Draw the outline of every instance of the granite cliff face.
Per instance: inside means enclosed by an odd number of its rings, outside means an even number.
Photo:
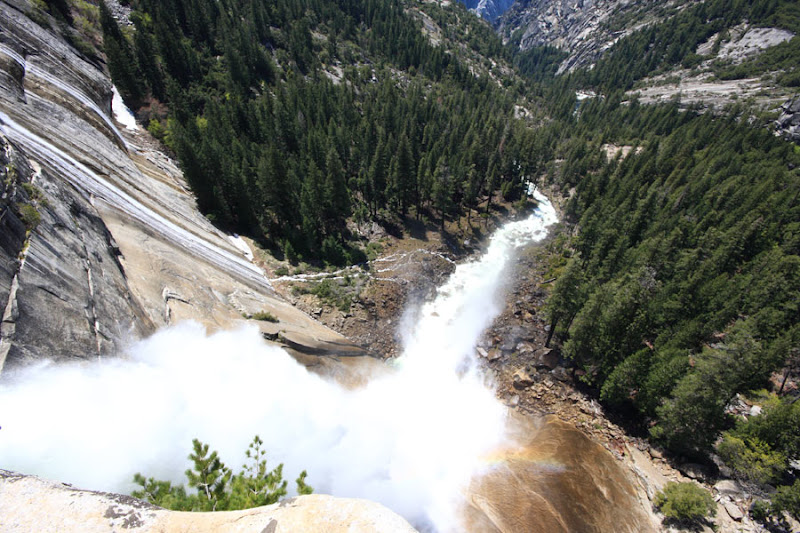
[[[153,330],[153,323],[132,294],[119,259],[119,248],[93,205],[73,188],[26,157],[26,153],[10,143],[4,135],[0,134],[0,173],[3,179],[4,215],[1,223],[3,260],[0,266],[0,301],[4,306],[0,352],[0,362],[10,355],[12,362],[32,361],[46,354],[71,359],[113,352],[125,338],[143,336]]]
[[[102,533],[123,530],[133,532],[157,531],[162,532],[242,532],[257,531],[273,533],[309,531],[364,533],[376,531],[411,533],[415,531],[406,521],[382,505],[364,500],[337,498],[321,495],[311,495],[288,499],[274,505],[239,511],[211,513],[196,513],[169,511],[123,495],[81,490],[62,484],[0,470],[0,497],[3,501],[2,526],[3,531],[32,531],[45,532],[78,531],[86,533]]]
[[[517,31],[522,31],[519,47],[524,50],[543,45],[554,46],[570,54],[560,65],[559,73],[591,65],[621,37],[658,19],[655,7],[662,10],[684,3],[680,0],[661,2],[654,0],[635,1],[631,0],[520,0],[497,21],[498,29],[506,41]]]
[[[510,8],[514,4],[515,0],[463,0],[462,3],[464,3],[467,8],[488,21],[493,22]]]
[[[88,358],[114,353],[120,345],[181,319],[196,319],[211,329],[231,327],[246,314],[266,310],[279,318],[279,324],[262,323],[262,329],[267,336],[292,338],[298,348],[356,351],[345,339],[296,309],[275,294],[267,278],[242,249],[243,242],[221,232],[200,214],[179,170],[145,132],[125,127],[113,119],[111,83],[102,65],[85,57],[66,42],[53,18],[41,25],[27,17],[36,8],[26,0],[0,1],[0,235],[0,311],[3,315],[0,342],[0,371],[44,357],[59,359]]]

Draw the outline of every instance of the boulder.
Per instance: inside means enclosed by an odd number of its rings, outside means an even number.
[[[782,112],[776,121],[775,125],[780,134],[790,141],[800,142],[800,97],[786,101],[781,107]]]
[[[706,468],[702,465],[694,463],[686,463],[679,466],[678,469],[681,473],[690,478],[695,480],[699,480],[704,478],[707,474]]]
[[[744,514],[737,504],[733,502],[729,501],[724,501],[723,506],[727,513],[732,519],[736,521],[740,521],[744,518]]]
[[[522,390],[531,387],[534,383],[534,382],[530,375],[523,369],[518,369],[513,375],[513,385],[515,389]]]
[[[487,359],[490,361],[494,361],[502,357],[502,353],[500,350],[496,349],[492,349],[488,351]]]
[[[554,370],[558,366],[559,358],[559,354],[557,350],[550,348],[546,348],[538,358],[538,365],[546,368],[549,370]]]
[[[324,495],[309,495],[288,499],[273,505],[246,510],[211,513],[196,513],[169,511],[125,495],[80,490],[63,484],[0,470],[0,499],[3,503],[0,515],[1,529],[16,531],[103,533],[115,531],[141,532],[154,531],[166,533],[191,531],[196,533],[229,532],[260,532],[281,533],[306,531],[364,533],[377,531],[411,533],[415,531],[403,518],[381,505],[367,500],[340,498]]]
[[[662,451],[658,449],[651,446],[647,449],[649,454],[653,459],[663,460],[664,458]]]
[[[737,482],[733,480],[727,479],[723,479],[714,485],[714,490],[720,494],[732,496],[741,494],[741,488]]]

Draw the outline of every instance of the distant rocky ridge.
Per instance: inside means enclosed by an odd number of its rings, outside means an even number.
[[[169,511],[128,496],[76,489],[70,486],[0,469],[0,499],[3,503],[0,519],[0,530],[7,532],[17,531],[103,533],[115,531],[172,533],[191,531],[196,533],[229,532],[247,532],[278,533],[311,531],[328,532],[368,533],[379,531],[390,533],[411,533],[415,531],[405,520],[380,504],[364,500],[350,499],[321,495],[310,495],[293,498],[268,506],[239,511],[208,513],[197,513]]]
[[[0,253],[0,370],[43,358],[82,359],[116,353],[122,346],[176,321],[193,318],[212,329],[233,327],[243,316],[265,310],[278,318],[278,323],[259,322],[262,331],[272,339],[293,338],[295,349],[307,347],[316,353],[323,347],[352,354],[358,352],[346,339],[290,305],[275,293],[263,271],[252,262],[232,238],[213,226],[199,211],[179,169],[143,130],[131,131],[112,119],[112,85],[102,65],[76,51],[64,38],[54,18],[42,27],[27,16],[35,6],[26,0],[0,1]]]
[[[498,30],[507,42],[516,32],[521,31],[519,48],[524,51],[537,46],[550,45],[568,52],[569,56],[560,64],[559,73],[591,65],[620,38],[656,20],[657,16],[653,12],[655,8],[664,9],[684,3],[683,0],[664,2],[654,0],[519,0],[497,22]]]
[[[514,4],[515,0],[463,0],[462,3],[471,11],[491,22],[495,21],[499,17],[504,13]]]

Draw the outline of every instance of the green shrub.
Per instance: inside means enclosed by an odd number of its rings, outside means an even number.
[[[655,496],[655,506],[669,519],[684,522],[696,522],[716,514],[716,505],[710,493],[695,483],[689,482],[680,483],[670,482]]]
[[[772,513],[770,503],[764,500],[755,500],[750,509],[750,514],[753,519],[762,522],[764,522],[769,519]]]
[[[294,294],[311,294],[315,296],[323,303],[332,307],[336,307],[343,312],[348,312],[358,289],[349,288],[344,280],[341,285],[336,279],[325,279],[319,282],[310,282],[305,286],[296,284],[291,287]]]
[[[778,488],[772,499],[772,511],[779,513],[786,511],[796,519],[800,521],[800,480],[796,480],[793,485],[787,486],[782,486]]]
[[[761,500],[756,501],[751,505],[750,513],[753,519],[766,524],[778,525],[783,530],[787,529],[788,525],[783,514],[785,512],[789,514],[795,519],[800,519],[800,480],[796,480],[793,485],[780,486],[773,495],[771,501]]]
[[[41,216],[37,209],[33,205],[27,204],[23,204],[18,207],[20,218],[29,230],[33,230],[39,224],[41,220]]]
[[[369,242],[366,247],[366,255],[368,260],[372,261],[378,258],[380,254],[383,250],[383,246],[379,243],[375,242]]]
[[[41,194],[39,190],[31,183],[27,182],[22,182],[21,185],[22,188],[26,193],[30,199],[35,200],[39,198]]]
[[[164,128],[161,122],[155,118],[151,118],[148,124],[147,129],[150,134],[154,137],[158,139],[163,141],[166,133]]]
[[[779,479],[786,465],[786,459],[781,453],[772,449],[767,443],[756,437],[742,439],[736,436],[726,433],[721,441],[717,446],[717,451],[724,462],[733,469],[738,477],[763,484],[773,482]]]
[[[279,322],[279,320],[276,316],[271,313],[267,311],[261,311],[252,314],[250,318],[254,320],[270,322],[275,323]]]

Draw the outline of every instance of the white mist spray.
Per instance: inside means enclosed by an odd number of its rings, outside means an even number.
[[[529,219],[508,224],[496,233],[486,253],[478,260],[459,265],[449,281],[439,289],[435,300],[421,307],[417,324],[407,333],[404,352],[393,374],[374,380],[360,390],[348,391],[309,372],[278,347],[265,346],[255,327],[206,335],[201,326],[190,322],[170,328],[134,345],[119,359],[64,365],[45,363],[24,370],[0,390],[0,467],[62,480],[84,488],[129,492],[134,472],[182,482],[192,437],[209,443],[233,469],[241,464],[246,446],[256,433],[264,439],[272,466],[283,461],[288,479],[294,479],[302,468],[309,471],[308,481],[318,492],[377,500],[401,514],[418,527],[447,531],[459,522],[454,514],[461,491],[485,454],[504,440],[505,411],[471,363],[477,338],[499,313],[498,298],[506,264],[516,247],[542,238],[556,216],[547,199],[536,193],[541,207]]]

